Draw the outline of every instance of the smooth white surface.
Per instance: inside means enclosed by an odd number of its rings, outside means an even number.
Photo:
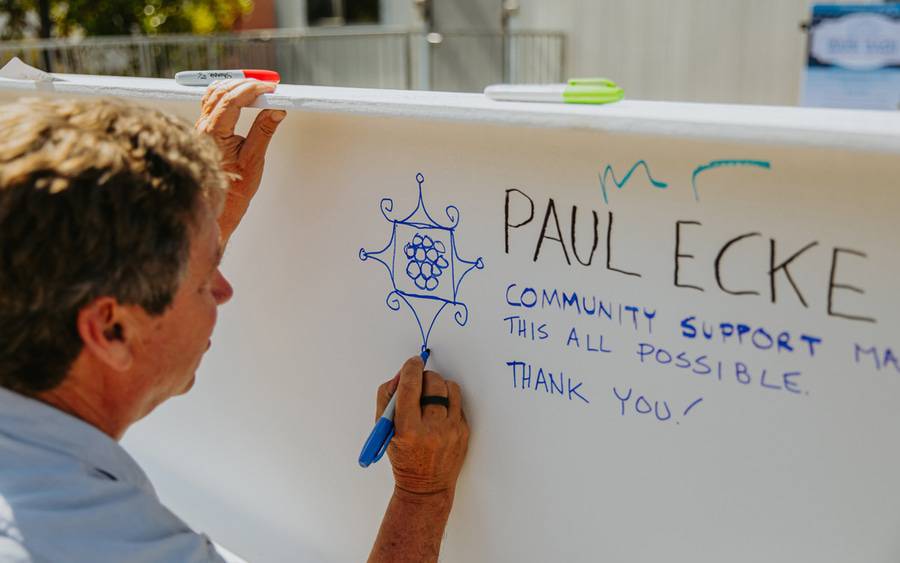
[[[255,107],[346,113],[378,116],[532,126],[566,129],[586,129],[606,132],[764,144],[770,143],[883,152],[900,154],[900,112],[884,112],[804,108],[632,101],[627,99],[617,103],[598,106],[543,104],[493,101],[480,94],[472,94],[303,86],[282,84],[274,94],[264,96]],[[199,101],[203,88],[182,86],[169,79],[160,79],[74,75],[56,75],[66,80],[49,84],[10,80],[0,81],[0,88],[7,90],[51,92],[61,94],[107,95],[156,100],[179,101]]]
[[[225,256],[223,270],[235,286],[235,297],[225,307],[192,393],[167,403],[131,431],[124,442],[147,470],[166,503],[193,525],[251,561],[361,561],[367,554],[389,495],[391,479],[387,463],[360,470],[355,459],[376,415],[374,393],[420,345],[409,313],[386,308],[389,280],[380,264],[359,261],[359,248],[380,249],[391,236],[379,202],[389,196],[399,217],[416,206],[416,172],[424,173],[424,202],[439,221],[447,204],[457,206],[461,217],[456,240],[461,257],[484,257],[485,270],[472,272],[459,292],[469,308],[469,323],[460,328],[446,315],[434,328],[430,366],[461,383],[473,436],[443,548],[443,562],[750,562],[889,563],[900,558],[900,455],[895,440],[900,421],[900,374],[891,364],[877,371],[868,355],[856,364],[852,344],[900,349],[900,302],[896,294],[900,163],[893,152],[828,149],[838,119],[815,122],[812,116],[871,114],[695,106],[687,121],[668,104],[621,104],[616,122],[594,107],[581,117],[588,126],[566,128],[569,113],[514,105],[487,113],[489,102],[469,97],[295,88],[312,95],[290,99],[298,107],[331,108],[327,113],[291,112],[270,148],[263,185]],[[815,357],[682,337],[678,323],[687,316],[822,337]],[[510,286],[558,289],[657,312],[652,324],[577,315],[570,310],[511,308],[504,297]],[[751,367],[753,384],[743,385],[727,369],[722,380],[638,359],[639,342]],[[590,403],[532,388],[514,388],[508,361],[520,360],[576,380]],[[877,325],[827,315],[829,265],[835,246],[866,252],[867,258],[843,254],[836,281],[865,288],[865,296],[839,290],[836,308],[878,317]],[[662,115],[738,134],[737,121],[756,122],[756,133],[783,131],[766,143],[678,134]],[[815,240],[819,242],[790,266],[809,307],[802,305],[784,275],[777,278],[777,304],[769,299],[770,238],[777,241],[777,263]],[[535,201],[535,218],[504,241],[504,194],[515,187]],[[667,188],[653,188],[639,169],[623,189],[608,185],[609,206],[602,200],[598,176],[610,165],[619,179],[640,159]],[[533,257],[549,198],[553,198],[572,265],[567,264],[559,243],[546,238],[536,262]],[[738,243],[725,259],[723,284],[762,295],[729,296],[716,287],[714,259],[727,240],[750,231],[761,235]],[[849,138],[898,142],[888,115],[876,114]],[[690,179],[697,166],[722,158],[768,161],[772,168],[727,167],[706,171],[697,180],[699,202],[694,199]],[[577,264],[570,242],[572,205],[578,205],[577,247],[582,261],[591,250],[592,210],[598,214],[599,245],[590,268]],[[509,334],[509,315],[546,325],[551,337],[541,342]],[[682,227],[681,282],[703,286],[703,292],[672,285],[677,220],[701,222]],[[179,100],[151,98],[154,105],[192,119],[198,112],[194,93]],[[633,410],[637,395],[671,406],[668,423]],[[639,279],[606,269],[607,212],[615,212],[612,266],[642,273]],[[769,385],[783,384],[783,372],[799,371],[800,395],[760,385],[763,368]],[[471,120],[449,101],[468,102],[491,117]],[[633,393],[623,416],[613,390]],[[602,335],[608,353],[586,351],[588,334],[595,349]],[[517,221],[526,213],[521,197],[511,202]],[[571,328],[577,328],[581,344],[565,345]],[[781,111],[785,118],[778,128],[765,124]],[[686,416],[682,409],[700,396],[704,400]],[[538,116],[551,126],[531,128]],[[781,145],[785,136],[805,146]],[[129,87],[116,91],[150,97]],[[423,118],[430,103],[437,118]]]

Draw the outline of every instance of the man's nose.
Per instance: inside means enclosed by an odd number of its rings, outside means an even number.
[[[212,292],[217,304],[221,305],[229,301],[233,295],[233,288],[231,285],[221,272],[221,271],[217,269],[213,282]]]

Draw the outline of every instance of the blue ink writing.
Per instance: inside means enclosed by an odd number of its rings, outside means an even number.
[[[617,389],[613,386],[613,392],[617,398],[621,403],[621,416],[625,416],[625,404],[630,398],[632,394],[632,390],[633,389],[629,388],[627,393],[624,397],[620,395]]]
[[[526,319],[517,315],[512,315],[504,318],[503,320],[508,322],[509,334],[515,336],[534,341],[547,340],[550,335],[546,323],[537,323]]]
[[[863,358],[869,358],[876,371],[892,368],[898,373],[900,373],[900,360],[890,347],[880,349],[875,346],[864,347],[857,343],[854,343],[854,359],[855,363],[860,364]]]
[[[566,347],[572,347],[574,343],[574,348],[582,349],[582,340],[584,340],[584,350],[590,352],[611,353],[612,351],[604,346],[604,335],[593,335],[587,332],[583,333],[583,338],[579,337],[578,330],[574,327],[570,331],[566,343]]]
[[[764,327],[754,326],[739,322],[723,322],[715,323],[698,320],[696,316],[687,316],[680,322],[680,333],[682,337],[692,340],[698,338],[708,341],[716,341],[724,344],[733,343],[739,346],[751,346],[758,350],[773,350],[779,353],[797,353],[815,357],[818,345],[822,343],[822,338],[807,334],[800,334],[795,337],[788,330],[772,331],[768,330]]]
[[[612,391],[619,404],[619,408],[620,416],[625,417],[626,413],[632,410],[639,415],[649,415],[652,413],[654,419],[659,422],[665,422],[674,420],[672,411],[667,400],[653,400],[642,394],[634,396],[634,400],[630,407],[628,404],[634,394],[633,389],[629,387],[626,391],[621,391],[617,388],[613,386]],[[698,404],[703,400],[702,397],[693,401],[683,410],[682,417],[684,417]],[[677,425],[680,422],[675,421]]]
[[[703,401],[703,397],[700,397],[688,405],[683,412],[682,416],[686,416],[693,408],[701,402]]]
[[[625,327],[629,327],[638,332],[646,330],[648,334],[653,334],[653,322],[657,315],[656,309],[636,304],[618,303],[603,299],[596,295],[580,294],[576,291],[561,290],[556,288],[537,288],[510,282],[505,289],[505,301],[508,306],[526,309],[538,309],[557,310],[581,316],[594,317],[611,321]]]
[[[569,401],[578,399],[586,403],[591,403],[581,389],[583,382],[574,380],[560,371],[554,373],[539,367],[535,367],[523,361],[509,361],[505,364],[511,368],[513,389],[539,391],[549,396],[558,396]]]
[[[714,361],[707,355],[694,355],[684,352],[673,353],[665,349],[646,342],[639,342],[636,354],[641,364],[652,364],[662,366],[671,366],[701,376],[710,376],[718,381],[734,381],[743,386],[759,387],[776,391],[784,391],[794,394],[806,394],[796,380],[803,374],[799,371],[781,371],[772,374],[768,368],[753,369],[747,364],[740,361]]]

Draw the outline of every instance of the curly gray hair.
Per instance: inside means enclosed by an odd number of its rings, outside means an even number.
[[[186,269],[191,232],[204,202],[219,211],[229,182],[221,167],[219,151],[211,139],[194,131],[191,126],[162,112],[116,100],[57,100],[41,98],[0,106],[0,268],[0,386],[30,395],[58,386],[83,347],[76,325],[78,311],[100,296],[112,296],[121,304],[139,305],[152,315],[161,314],[170,304]]]

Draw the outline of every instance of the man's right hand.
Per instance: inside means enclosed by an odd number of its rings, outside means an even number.
[[[455,485],[467,451],[469,428],[462,409],[462,399],[459,386],[455,382],[444,380],[437,372],[424,371],[424,363],[418,355],[405,362],[396,378],[380,386],[378,394],[377,417],[381,415],[393,392],[398,393],[394,418],[395,435],[391,441],[387,452],[392,464],[396,487],[410,493],[424,495],[455,490]],[[439,396],[449,398],[449,407],[434,404],[420,407],[421,396]]]
[[[469,430],[462,408],[460,388],[456,383],[444,380],[438,373],[424,370],[422,358],[414,357],[405,362],[397,377],[379,387],[376,417],[380,416],[393,393],[398,392],[394,419],[395,433],[388,450],[395,478],[395,488],[369,558],[369,563],[428,563],[437,561],[444,529],[452,506],[456,483],[467,450]],[[449,406],[431,404],[420,406],[421,396],[440,396],[448,398]]]

